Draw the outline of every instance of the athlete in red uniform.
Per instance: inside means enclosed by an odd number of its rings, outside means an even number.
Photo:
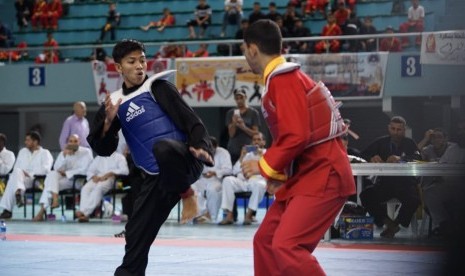
[[[325,275],[312,253],[323,236],[333,222],[348,196],[355,193],[355,186],[348,158],[340,137],[347,129],[339,113],[337,105],[330,93],[322,83],[316,83],[301,71],[298,64],[286,62],[281,53],[282,40],[279,28],[275,23],[269,20],[258,20],[245,31],[244,40],[244,55],[253,72],[262,75],[265,82],[265,89],[262,96],[262,111],[273,138],[273,143],[259,161],[245,161],[242,168],[246,177],[259,173],[267,179],[268,193],[275,193],[276,199],[268,211],[254,238],[254,268],[256,276],[283,275]]]

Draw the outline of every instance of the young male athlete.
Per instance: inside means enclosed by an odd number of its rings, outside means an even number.
[[[134,204],[133,214],[125,228],[125,254],[122,264],[115,270],[115,275],[145,275],[149,250],[160,228],[167,218],[171,210],[182,197],[183,211],[182,217],[184,221],[193,218],[197,212],[197,202],[190,185],[196,181],[202,172],[203,164],[213,165],[213,151],[208,132],[200,119],[182,99],[175,86],[166,79],[173,75],[174,71],[167,71],[146,77],[147,65],[144,44],[135,40],[122,40],[116,44],[113,50],[113,56],[117,70],[121,75],[124,81],[122,88],[106,96],[105,103],[101,107],[94,119],[88,139],[89,143],[98,155],[107,156],[116,150],[118,142],[118,131],[122,129],[123,134],[136,165],[143,170],[143,182]]]
[[[287,62],[281,55],[282,39],[279,27],[270,20],[258,20],[245,31],[243,47],[245,57],[253,72],[262,75],[265,85],[262,97],[262,112],[270,130],[273,140],[272,144],[259,161],[252,160],[243,162],[242,167],[245,178],[259,173],[267,179],[267,191],[275,194],[276,199],[268,211],[254,238],[254,268],[256,276],[281,275],[326,275],[312,253],[323,236],[334,220],[349,195],[355,193],[355,187],[350,165],[340,137],[347,130],[339,113],[337,105],[330,93],[322,83],[316,83],[300,70],[300,65]]]

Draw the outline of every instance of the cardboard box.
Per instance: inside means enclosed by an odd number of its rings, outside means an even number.
[[[373,239],[374,219],[373,217],[357,216],[341,216],[339,220],[339,226],[341,238],[351,240],[369,240]]]

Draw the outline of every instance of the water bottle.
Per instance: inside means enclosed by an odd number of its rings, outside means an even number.
[[[6,233],[7,229],[6,224],[4,220],[1,220],[0,223],[0,240],[4,241],[5,239],[6,241]]]

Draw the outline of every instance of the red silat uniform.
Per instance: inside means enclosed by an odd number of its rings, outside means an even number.
[[[327,229],[329,228],[348,197],[355,193],[355,184],[346,151],[339,137],[346,131],[346,126],[342,123],[337,106],[329,92],[321,83],[316,83],[301,71],[298,64],[286,63],[283,57],[279,57],[270,62],[265,69],[266,88],[263,95],[262,111],[274,141],[271,146],[259,161],[260,173],[268,180],[276,180],[284,182],[283,186],[276,194],[276,199],[268,211],[254,238],[254,267],[256,276],[280,275],[282,276],[325,275],[312,253]]]

